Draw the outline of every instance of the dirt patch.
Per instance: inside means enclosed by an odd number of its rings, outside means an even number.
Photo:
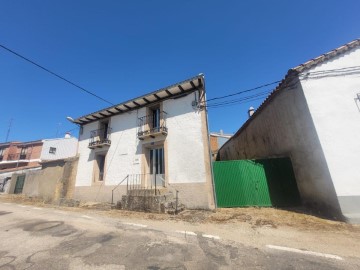
[[[284,227],[290,227],[295,229],[299,229],[303,231],[326,231],[334,233],[351,233],[353,232],[360,233],[360,225],[349,224],[342,222],[329,220],[311,215],[306,213],[301,213],[301,209],[294,209],[287,210],[271,208],[227,208],[217,209],[213,211],[199,210],[186,210],[176,215],[149,213],[110,209],[109,204],[97,203],[85,203],[78,207],[61,207],[47,203],[46,201],[36,198],[30,198],[23,195],[17,195],[9,194],[7,195],[1,194],[0,199],[2,201],[46,207],[54,207],[68,211],[78,212],[87,211],[92,211],[96,210],[98,214],[111,217],[156,220],[164,221],[169,220],[187,222],[193,224],[205,224],[209,223],[220,224],[243,223],[249,224],[252,228],[267,227],[275,228]]]

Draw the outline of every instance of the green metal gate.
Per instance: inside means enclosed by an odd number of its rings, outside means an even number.
[[[19,194],[22,193],[23,188],[25,179],[25,175],[21,175],[17,176],[17,178],[16,183],[14,191],[15,194]]]
[[[214,171],[215,188],[217,200],[217,207],[224,207],[265,206],[292,206],[300,204],[300,199],[290,159],[285,158],[279,159],[251,160],[219,161],[215,162],[213,167]]]

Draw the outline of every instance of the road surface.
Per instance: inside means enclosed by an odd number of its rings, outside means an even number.
[[[180,230],[169,222],[167,229],[160,229],[150,225],[133,222],[123,219],[106,217],[91,213],[61,211],[54,208],[43,208],[26,205],[0,202],[0,269],[88,269],[150,269],[154,270],[167,269],[303,269],[360,269],[360,259],[353,257],[341,257],[334,254],[312,253],[311,251],[295,250],[282,247],[268,245],[261,248],[247,246],[238,241],[224,240],[219,236],[207,231],[199,232]]]

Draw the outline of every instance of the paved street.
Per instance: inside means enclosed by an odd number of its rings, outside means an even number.
[[[238,241],[225,240],[209,231],[186,232],[173,227],[171,221],[165,229],[160,229],[147,224],[138,223],[127,220],[103,217],[98,215],[78,212],[61,211],[53,208],[43,208],[26,205],[0,202],[0,269],[149,269],[318,269],[360,269],[360,258],[348,257],[342,257],[332,254],[312,253],[308,251],[286,250],[282,247],[265,246],[261,248],[248,247]]]

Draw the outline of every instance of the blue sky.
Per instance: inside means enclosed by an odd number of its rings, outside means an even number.
[[[205,73],[207,98],[214,98],[282,79],[288,69],[350,41],[360,37],[360,1],[279,1],[195,1],[66,1],[24,1],[2,0],[0,11],[0,43],[112,102],[118,103],[177,82],[201,73]],[[24,141],[62,136],[64,132],[76,127],[66,120],[66,116],[77,117],[109,106],[103,102],[54,77],[0,48],[0,98],[1,102],[0,125],[0,142],[5,140],[10,119],[13,119],[9,140]],[[222,129],[228,133],[235,132],[247,118],[247,111],[250,106],[258,107],[261,100],[218,108],[209,108],[210,130],[215,131]],[[274,87],[267,87],[257,92],[270,90]]]

